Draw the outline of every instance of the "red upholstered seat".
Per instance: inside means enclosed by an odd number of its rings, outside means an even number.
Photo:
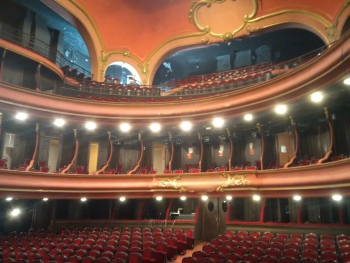
[[[215,246],[210,244],[207,244],[202,247],[202,251],[208,256],[209,256],[209,254],[215,251],[216,251],[216,247]]]
[[[159,242],[155,244],[155,263],[166,263],[167,255],[167,244],[164,242]]]
[[[174,237],[170,236],[166,238],[167,248],[167,259],[170,260],[175,260],[177,257],[177,246],[178,248],[177,242],[178,242],[176,237]]]
[[[196,258],[198,262],[202,259],[207,257],[207,254],[203,251],[196,251],[192,253],[192,257]]]
[[[198,263],[198,260],[194,257],[185,257],[182,259],[182,263]]]
[[[142,259],[144,263],[153,263],[155,260],[155,249],[153,248],[144,248],[143,250]]]
[[[211,240],[210,243],[212,245],[217,249],[218,247],[224,244],[222,240],[218,238],[215,238]]]
[[[218,247],[217,250],[219,252],[225,256],[227,254],[232,253],[233,249],[232,251],[232,248],[226,245],[222,245]]]

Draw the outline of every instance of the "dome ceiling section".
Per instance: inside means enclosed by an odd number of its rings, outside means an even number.
[[[330,8],[325,2],[321,4],[315,0],[309,1],[306,6],[304,2],[290,0],[282,1],[271,1],[267,4],[263,1],[252,0],[246,1],[239,0],[235,1],[220,0],[168,1],[159,0],[147,1],[143,0],[137,1],[115,1],[105,0],[96,5],[95,1],[73,0],[57,0],[58,4],[77,16],[86,29],[91,37],[90,41],[94,42],[96,54],[102,56],[96,58],[96,64],[91,67],[99,72],[104,72],[107,65],[122,58],[129,63],[133,62],[143,74],[143,82],[149,84],[154,74],[154,67],[159,65],[159,61],[171,50],[179,49],[187,46],[217,42],[238,37],[243,37],[275,25],[298,23],[313,30],[328,43],[338,38],[336,25],[340,13],[347,12],[343,0],[334,0]],[[103,79],[103,74],[99,74],[98,78]],[[245,12],[240,12],[242,7]]]

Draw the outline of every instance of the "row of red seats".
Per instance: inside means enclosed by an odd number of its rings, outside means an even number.
[[[256,65],[248,67],[238,69],[234,69],[234,70],[211,74],[198,76],[192,76],[188,78],[173,81],[165,83],[168,85],[182,85],[187,84],[204,82],[211,81],[217,81],[222,80],[229,79],[242,76],[259,73],[265,71],[274,69],[273,65],[263,64],[258,64],[260,65]]]
[[[237,88],[267,80],[271,78],[271,72],[261,72],[255,74],[244,76],[245,77],[232,78],[225,80],[209,82],[204,82],[200,84],[195,84],[197,85],[192,84],[185,86],[182,90],[182,95],[205,93],[218,92],[227,89]]]
[[[80,94],[78,97],[82,99],[95,100],[101,101],[118,102],[124,103],[128,102],[133,103],[159,103],[170,102],[183,101],[199,99],[203,98],[202,96],[190,97],[176,97],[178,98],[170,97],[164,97],[145,99],[147,98],[142,98],[138,99],[134,98],[129,98],[121,97],[123,98],[110,97],[112,98],[93,96],[89,96],[85,94]]]
[[[252,232],[248,235],[246,231],[239,231],[236,236],[233,231],[227,231],[225,235],[220,235],[216,238],[212,239],[210,243],[203,246],[201,251],[194,251],[191,257],[184,258],[183,263],[198,262],[225,262],[225,260],[229,260],[233,262],[282,262],[286,263],[309,262],[349,262],[350,254],[350,237],[342,235],[336,237],[336,243],[333,236],[327,235],[320,236],[320,241],[318,244],[318,237],[314,234],[306,234],[304,238],[302,234],[295,234],[289,235],[281,233],[275,235],[271,233],[265,233],[262,235],[258,232]],[[339,247],[339,254],[337,249]]]
[[[137,228],[131,230],[125,227],[121,233],[120,228],[110,229],[97,229],[91,231],[88,229],[73,230],[72,232],[66,229],[60,228],[58,235],[50,234],[46,234],[46,238],[33,237],[36,235],[40,235],[44,237],[45,233],[30,233],[26,236],[23,232],[18,237],[11,233],[11,237],[5,237],[1,239],[1,246],[3,254],[3,259],[15,261],[20,260],[27,260],[31,262],[38,260],[45,262],[53,261],[58,262],[113,262],[119,258],[127,262],[131,262],[134,254],[138,254],[138,258],[148,262],[164,263],[167,259],[172,259],[176,258],[177,253],[184,254],[187,248],[193,248],[193,230],[188,230],[176,229],[173,231],[170,229],[154,229],[144,228],[140,233]],[[160,241],[146,241],[147,239],[153,239],[153,235],[158,237]],[[74,241],[67,236],[69,236],[75,237]],[[185,233],[190,235],[188,240]],[[136,238],[131,242],[127,241]],[[23,243],[17,242],[22,240]],[[49,237],[53,238],[50,241]]]
[[[102,82],[98,82],[92,81],[84,88],[91,92],[105,93],[112,94],[133,96],[159,96],[160,94],[160,89],[156,87],[150,87],[135,85],[127,85],[125,86],[121,84],[108,83]]]

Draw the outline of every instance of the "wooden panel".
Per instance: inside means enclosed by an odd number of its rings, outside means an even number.
[[[278,133],[280,134],[276,134],[277,146],[277,152],[278,160],[280,164],[284,164],[288,163],[291,158],[294,154],[294,138],[293,138],[291,133]]]
[[[50,146],[50,138],[45,137],[41,137],[40,139],[38,155],[38,161],[45,161],[47,165],[48,162]]]
[[[13,169],[20,166],[23,162],[25,157],[24,156],[24,150],[26,147],[26,140],[24,135],[20,134],[16,134],[13,150],[12,154],[11,167],[9,167]]]

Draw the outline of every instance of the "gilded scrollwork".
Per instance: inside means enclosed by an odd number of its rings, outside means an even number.
[[[237,33],[243,29],[247,24],[250,20],[254,18],[258,10],[258,5],[257,0],[251,0],[252,2],[252,9],[253,9],[251,13],[243,15],[242,20],[242,24],[237,28],[229,32],[219,33],[211,31],[210,25],[206,25],[202,26],[199,22],[197,18],[197,13],[200,8],[204,6],[208,7],[209,8],[214,4],[218,4],[226,2],[226,0],[195,0],[191,2],[189,11],[188,12],[188,17],[191,22],[193,22],[199,31],[207,33],[211,35],[211,36],[218,37],[222,38],[224,41],[228,41],[232,39],[235,35]]]
[[[246,179],[246,175],[239,175],[237,174],[232,177],[230,174],[223,173],[222,176],[222,177],[227,178],[227,182],[216,189],[216,191],[221,192],[226,188],[228,188],[231,186],[242,186],[249,185],[250,183],[250,181]]]
[[[179,191],[182,192],[186,191],[186,189],[182,187],[177,184],[177,180],[180,180],[181,178],[180,174],[179,176],[177,176],[172,179],[167,178],[163,179],[161,178],[159,179],[160,181],[156,183],[157,186],[165,188],[172,188],[177,190],[181,190]]]
[[[103,79],[109,57],[113,54],[117,54],[121,55],[125,58],[130,58],[137,62],[137,64],[140,68],[143,74],[146,75],[148,71],[148,66],[147,64],[143,65],[137,59],[131,55],[130,51],[126,50],[122,50],[120,51],[116,51],[105,53],[107,52],[101,51],[100,61],[101,59],[100,72],[100,78]]]

